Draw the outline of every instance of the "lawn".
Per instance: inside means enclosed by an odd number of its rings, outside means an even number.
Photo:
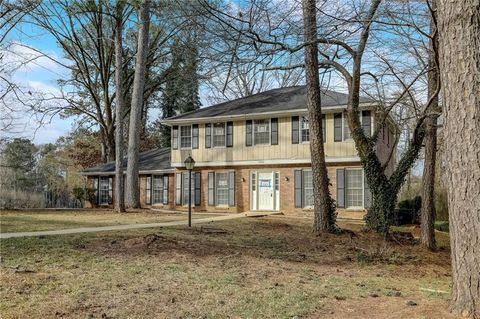
[[[438,253],[426,252],[410,242],[384,242],[381,237],[363,230],[361,225],[340,224],[354,232],[316,237],[311,234],[311,219],[270,216],[238,219],[196,226],[192,229],[180,227],[55,236],[5,239],[1,241],[1,275],[0,312],[2,318],[344,318],[451,318],[447,311],[447,300],[450,289],[450,262],[447,236],[440,232],[442,248]],[[2,232],[6,232],[112,224],[170,220],[185,216],[144,213],[133,214],[46,212],[40,214],[7,212],[1,214]],[[408,305],[409,301],[418,305]]]

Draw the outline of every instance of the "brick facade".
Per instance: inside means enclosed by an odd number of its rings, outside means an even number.
[[[201,205],[192,207],[194,211],[219,212],[239,213],[249,211],[251,207],[250,174],[253,171],[271,171],[279,172],[280,196],[280,207],[279,211],[285,214],[302,215],[307,215],[312,213],[312,209],[300,208],[296,208],[294,204],[294,171],[301,169],[311,169],[308,165],[264,165],[258,166],[241,167],[235,166],[218,168],[198,167],[193,171],[201,173]],[[208,172],[227,172],[229,171],[235,171],[235,206],[230,207],[226,206],[208,206]],[[168,204],[162,204],[146,205],[146,180],[148,175],[140,175],[140,203],[142,208],[156,208],[173,209],[181,211],[187,211],[188,207],[181,205],[175,205],[175,174],[168,174],[169,178],[168,195]],[[351,163],[349,164],[328,165],[327,169],[330,180],[330,191],[333,198],[336,199],[336,169],[341,168],[361,168],[360,163]],[[366,210],[352,210],[341,208],[336,209],[340,217],[358,218],[362,218]],[[93,182],[95,177],[89,175],[87,183],[88,187],[93,187]],[[112,205],[101,205],[101,207],[112,207]],[[89,207],[98,207],[100,206],[90,204]],[[176,170],[176,172],[184,172],[184,170]]]

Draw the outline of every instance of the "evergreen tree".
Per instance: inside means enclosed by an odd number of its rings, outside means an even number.
[[[198,57],[198,49],[195,42],[195,37],[187,37],[184,43],[180,42],[179,38],[175,39],[171,47],[172,58],[170,67],[165,72],[165,84],[162,92],[161,107],[161,120],[175,115],[195,110],[201,107],[199,95]],[[155,126],[159,127],[160,131],[160,145],[163,147],[170,147],[171,138],[170,128],[157,122]]]

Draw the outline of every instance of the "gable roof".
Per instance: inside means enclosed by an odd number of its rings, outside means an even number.
[[[177,115],[164,120],[165,123],[174,122],[191,119],[218,117],[230,117],[252,115],[256,114],[303,110],[307,108],[306,86],[297,86],[274,89],[256,94],[246,97],[217,104],[207,107],[201,108],[197,110]],[[322,90],[321,99],[322,107],[345,107],[348,101],[348,94],[327,90]],[[360,103],[371,103],[375,102],[372,98],[360,97]]]
[[[139,173],[145,173],[159,171],[163,171],[164,172],[172,169],[170,164],[171,160],[171,155],[170,148],[159,148],[139,153]],[[83,175],[115,175],[115,161],[106,163],[102,164],[92,167],[84,169],[81,173]],[[124,158],[123,167],[125,170],[127,165],[127,160]]]

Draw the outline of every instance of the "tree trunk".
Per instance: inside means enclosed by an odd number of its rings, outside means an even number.
[[[138,47],[137,49],[135,71],[131,106],[129,126],[128,159],[127,170],[126,203],[127,207],[136,208],[140,207],[139,196],[139,170],[138,166],[139,150],[140,135],[142,123],[141,123],[143,100],[143,93],[145,82],[148,47],[150,16],[149,18],[150,0],[146,0],[141,3],[139,14]]]
[[[445,160],[446,166],[449,216],[453,282],[451,308],[454,313],[480,319],[480,155],[480,30],[480,8],[478,0],[466,0],[460,1],[438,0],[438,20],[441,76],[445,101]]]
[[[116,212],[125,212],[124,197],[124,192],[123,159],[124,155],[123,146],[123,119],[124,101],[123,78],[123,55],[122,42],[123,20],[123,8],[124,3],[121,0],[117,2],[116,9],[115,51],[115,70],[116,100],[116,104],[115,115],[116,119],[115,142],[116,151],[115,168],[115,185],[114,206]]]
[[[334,213],[332,207],[332,202],[329,191],[329,182],[326,165],[322,129],[322,119],[320,89],[318,65],[318,50],[316,44],[309,44],[305,46],[305,67],[307,91],[307,105],[309,122],[310,140],[310,145],[312,164],[312,173],[314,204],[314,232],[318,234],[330,231],[334,231],[335,227]],[[314,42],[317,38],[316,11],[315,0],[302,0],[304,27],[304,42]]]
[[[434,200],[436,159],[437,149],[437,114],[432,114],[425,119],[425,154],[422,187],[421,224],[421,244],[425,247],[431,250],[436,250],[435,231],[434,227],[436,216],[435,204]],[[430,40],[429,63],[430,70],[428,74],[428,96],[432,97],[435,93],[438,83],[438,66],[436,60],[436,48],[438,48],[438,34],[434,20],[434,16],[432,16],[430,26],[430,34],[434,38]],[[438,109],[438,95],[435,95],[431,105],[432,110],[436,112]],[[432,15],[436,15],[436,0],[432,0],[431,5],[433,10]]]

